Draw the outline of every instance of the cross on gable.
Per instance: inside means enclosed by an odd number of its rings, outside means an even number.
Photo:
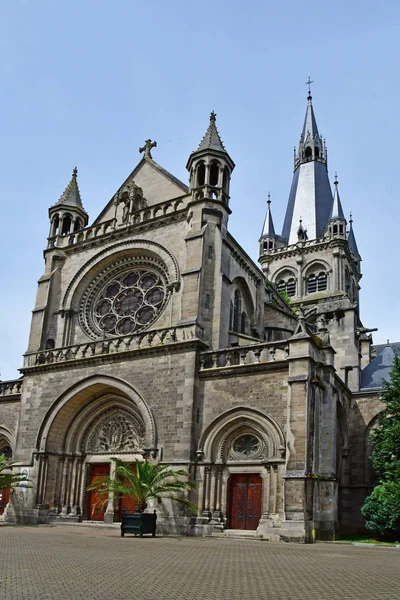
[[[155,140],[153,143],[151,139],[147,139],[146,141],[145,139],[145,144],[143,147],[139,148],[139,152],[142,153],[144,152],[144,156],[146,159],[146,157],[151,159],[152,158],[151,151],[152,148],[157,147],[157,143]]]

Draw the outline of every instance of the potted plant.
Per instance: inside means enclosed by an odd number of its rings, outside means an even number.
[[[134,498],[136,505],[136,513],[122,512],[121,529],[121,537],[126,533],[133,533],[141,536],[145,533],[150,533],[155,537],[157,513],[144,513],[150,498],[159,500],[166,498],[195,510],[197,509],[187,498],[184,494],[197,485],[188,480],[189,474],[186,470],[174,470],[168,465],[155,464],[148,462],[136,460],[134,467],[130,464],[115,458],[116,468],[113,476],[98,477],[87,490],[96,490],[102,498],[101,502],[105,505],[109,493],[113,493],[116,501],[120,496]]]

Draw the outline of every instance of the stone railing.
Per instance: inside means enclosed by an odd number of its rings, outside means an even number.
[[[15,380],[0,381],[0,399],[3,397],[13,396],[21,394],[22,387],[23,381],[22,379],[13,379]]]
[[[102,339],[95,341],[31,353],[26,353],[24,356],[23,368],[36,367],[42,365],[48,365],[83,359],[95,358],[104,355],[110,355],[123,352],[155,348],[164,346],[198,339],[203,340],[203,329],[197,324],[190,324],[169,328],[144,332],[143,333]]]
[[[264,342],[250,345],[227,348],[222,350],[203,352],[200,356],[200,371],[212,369],[224,368],[286,360],[289,355],[289,344],[283,340],[276,342]]]
[[[321,245],[331,240],[329,237],[321,237],[323,238],[318,238],[310,240],[305,241],[301,241],[297,243],[282,247],[283,248],[266,249],[262,251],[262,254],[274,256],[297,250],[299,247],[303,248],[307,248]]]
[[[171,200],[138,210],[130,214],[127,221],[117,225],[116,219],[111,219],[76,232],[64,235],[59,235],[48,239],[48,248],[73,246],[88,241],[124,228],[141,224],[155,219],[173,214],[185,208],[188,200],[182,197],[177,199]]]

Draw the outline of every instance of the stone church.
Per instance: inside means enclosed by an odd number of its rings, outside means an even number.
[[[119,521],[124,502],[110,496],[104,510],[98,508],[94,493],[86,490],[95,477],[113,472],[116,457],[126,461],[147,460],[187,469],[197,486],[192,499],[199,509],[195,516],[164,502],[155,504],[160,531],[200,536],[225,529],[254,531],[265,539],[311,542],[317,539],[334,539],[339,533],[364,527],[359,510],[374,481],[369,462],[369,434],[380,409],[379,392],[392,364],[395,345],[372,347],[371,329],[364,328],[359,312],[361,261],[352,224],[344,216],[337,177],[331,186],[328,176],[326,144],[320,135],[309,90],[304,124],[294,159],[294,171],[282,232],[276,233],[269,200],[259,243],[259,265],[253,261],[229,232],[228,222],[236,200],[230,198],[230,183],[235,165],[217,131],[215,112],[211,114],[208,128],[198,147],[187,159],[188,186],[153,160],[156,143],[146,140],[139,163],[92,222],[83,207],[75,169],[62,197],[49,208],[49,238],[44,254],[44,271],[39,280],[28,345],[18,379],[0,382],[0,451],[12,456],[31,480],[31,488],[21,485],[10,498],[3,489],[0,509],[8,522],[41,523],[52,521]]]

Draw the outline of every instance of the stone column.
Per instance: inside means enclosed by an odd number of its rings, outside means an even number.
[[[104,517],[104,522],[110,524],[108,523],[113,523],[114,517],[114,495],[111,491],[108,496],[107,508],[106,509]],[[114,478],[115,476],[116,465],[116,461],[111,459],[110,464],[110,478]]]
[[[210,506],[210,499],[211,467],[206,465],[205,469],[204,482],[204,503],[203,516],[211,517]]]
[[[81,503],[80,499],[81,491],[81,485],[82,475],[83,461],[82,457],[77,457],[75,465],[75,473],[74,490],[72,502],[72,506],[71,513],[75,516],[81,514]]]

